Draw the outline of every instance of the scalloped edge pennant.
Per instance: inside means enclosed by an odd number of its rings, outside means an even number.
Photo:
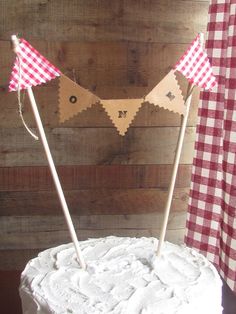
[[[98,102],[101,99],[86,89],[82,87],[64,75],[61,75],[59,79],[59,117],[61,123],[69,119]]]
[[[145,101],[149,102],[150,103],[176,113],[182,114],[184,115],[186,110],[185,103],[181,90],[175,75],[174,70],[171,70],[162,80],[162,81],[153,88],[149,94],[145,96]]]
[[[120,135],[124,136],[128,129],[135,116],[140,108],[143,102],[143,99],[112,99],[108,100],[100,100],[101,103],[106,112],[117,129]]]

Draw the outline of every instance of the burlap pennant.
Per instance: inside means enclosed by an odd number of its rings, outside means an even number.
[[[171,70],[158,85],[156,85],[150,93],[145,97],[145,101],[147,101],[152,104],[157,105],[164,108],[177,113],[181,114],[185,114],[185,110],[184,99],[173,70]]]
[[[143,99],[112,99],[110,100],[101,100],[102,105],[111,119],[118,131],[120,135],[125,135],[126,132],[128,128],[135,116],[140,107],[143,102]]]
[[[93,105],[101,99],[92,93],[74,82],[64,75],[61,75],[60,79],[59,88],[59,101],[60,121],[61,123]]]

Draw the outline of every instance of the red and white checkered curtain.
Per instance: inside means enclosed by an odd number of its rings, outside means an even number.
[[[198,114],[197,132],[189,203],[187,218],[187,228],[185,241],[188,246],[193,247],[205,254],[209,260],[215,264],[221,275],[226,281],[231,289],[236,293],[236,1],[218,0],[212,0],[209,9],[209,18],[206,45],[206,49],[219,85],[211,91],[205,91],[201,92]]]

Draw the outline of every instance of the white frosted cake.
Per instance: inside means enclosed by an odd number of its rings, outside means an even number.
[[[221,280],[214,266],[202,255],[193,250],[183,246],[179,246],[166,242],[163,246],[161,258],[157,258],[155,252],[158,241],[154,238],[123,238],[110,236],[106,238],[88,240],[79,243],[87,265],[86,271],[81,269],[76,260],[76,256],[73,244],[67,244],[43,251],[35,258],[29,261],[21,276],[20,294],[22,302],[23,314],[63,314],[67,313],[82,314],[102,313],[107,314],[188,314],[222,314],[221,301]]]

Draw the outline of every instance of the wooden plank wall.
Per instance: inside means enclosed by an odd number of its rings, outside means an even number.
[[[16,94],[7,92],[7,85],[14,57],[10,47],[9,36],[15,33],[25,38],[64,73],[103,99],[118,98],[139,98],[147,94],[163,77],[172,67],[198,32],[206,29],[208,5],[210,1],[182,0],[97,0],[28,0],[1,0],[0,5],[0,126],[0,269],[22,269],[27,260],[40,250],[69,241],[69,237],[45,158],[41,144],[32,139],[22,126],[18,113]],[[125,137],[120,137],[100,105],[96,105],[65,123],[59,125],[57,97],[58,79],[35,89],[35,94],[50,145],[77,231],[79,239],[109,235],[146,236],[158,236],[160,228],[180,122],[180,116],[146,103],[139,111]],[[196,90],[188,123],[168,229],[167,239],[177,243],[183,241],[195,131],[198,94]],[[30,127],[35,128],[35,123],[26,96],[24,102],[24,117]],[[185,92],[186,81],[180,78],[180,84]]]

